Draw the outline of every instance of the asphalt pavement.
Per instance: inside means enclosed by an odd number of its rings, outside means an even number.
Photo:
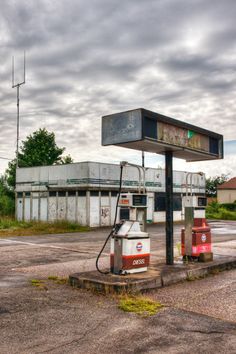
[[[47,278],[51,276],[67,277],[71,272],[75,272],[94,269],[96,256],[109,230],[105,229],[98,229],[91,232],[76,234],[0,238],[0,339],[0,354],[23,353],[138,353],[235,353],[236,343],[236,271],[232,270],[213,275],[205,279],[186,282],[155,290],[145,295],[161,302],[164,306],[160,312],[153,316],[145,318],[138,315],[121,311],[118,307],[118,298],[99,295],[82,290],[74,289],[67,284],[59,284]],[[215,253],[227,255],[236,255],[236,222],[213,222],[211,224]],[[152,252],[152,260],[165,258],[165,230],[163,225],[150,225],[148,230],[151,234]],[[175,255],[178,255],[178,247],[181,225],[176,225],[175,230]],[[107,247],[101,261],[104,267],[108,265],[109,250]],[[32,285],[32,280],[41,280],[43,286],[37,287]]]

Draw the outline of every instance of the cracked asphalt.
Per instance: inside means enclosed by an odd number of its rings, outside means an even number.
[[[81,234],[38,236],[0,239],[0,354],[50,353],[54,354],[67,353],[168,353],[235,353],[236,343],[236,270],[226,271],[201,280],[181,283],[153,291],[145,295],[159,301],[166,306],[156,315],[147,318],[131,313],[126,313],[117,308],[118,298],[99,295],[82,290],[74,289],[66,284],[58,284],[47,277],[51,275],[67,276],[73,271],[94,270],[95,258],[108,230],[103,229]],[[214,243],[214,251],[220,254],[236,255],[236,222],[217,222],[211,224]],[[149,230],[152,240],[153,260],[163,258],[165,253],[164,227],[150,225]],[[181,225],[175,227],[175,243],[179,242]],[[102,266],[108,265],[108,248],[101,261]],[[42,287],[32,286],[31,279],[38,279],[42,281]]]

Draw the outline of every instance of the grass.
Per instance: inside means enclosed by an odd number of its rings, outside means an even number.
[[[178,251],[178,255],[181,256],[181,242],[177,242],[176,245],[175,245]]]
[[[66,278],[55,276],[48,276],[48,280],[50,280],[56,283],[57,284],[67,284],[68,282],[68,278]]]
[[[39,289],[40,290],[48,290],[48,286],[46,285],[44,280],[35,279],[31,279],[30,282],[31,285]],[[67,284],[68,282],[68,278],[66,278],[55,276],[51,275],[53,276],[48,276],[48,280],[50,280],[57,284]]]
[[[76,223],[65,221],[46,222],[28,221],[18,221],[11,218],[5,218],[0,218],[0,236],[16,236],[39,235],[46,234],[61,233],[78,232],[82,232],[89,231],[89,228],[85,226],[82,226]]]
[[[47,287],[43,281],[38,279],[31,279],[30,282],[32,286],[36,287],[41,290],[48,290]]]
[[[132,312],[146,317],[154,315],[164,306],[158,302],[155,301],[143,296],[133,296],[125,295],[120,298],[118,307],[122,310],[126,312]]]

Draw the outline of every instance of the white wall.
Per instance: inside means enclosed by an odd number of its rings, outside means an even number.
[[[67,203],[68,203],[67,208],[67,219],[70,221],[76,221],[76,196],[68,196]]]
[[[87,211],[86,200],[86,196],[78,196],[77,214],[77,220],[79,224],[83,225],[87,225]]]

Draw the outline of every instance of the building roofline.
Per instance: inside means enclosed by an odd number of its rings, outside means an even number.
[[[88,160],[84,161],[76,162],[64,164],[51,165],[33,166],[18,167],[19,170],[34,168],[36,168],[59,167],[73,165],[77,165],[85,163],[89,164],[90,163],[100,164],[107,165],[120,166],[119,163],[100,162],[98,161],[87,161]],[[165,168],[151,167],[146,167],[147,169],[156,170],[161,170],[165,171]],[[173,172],[176,172],[187,173],[192,171],[177,170],[173,170]],[[194,171],[193,173],[195,173]],[[141,165],[140,166],[141,168]],[[197,175],[197,172],[196,173]]]

